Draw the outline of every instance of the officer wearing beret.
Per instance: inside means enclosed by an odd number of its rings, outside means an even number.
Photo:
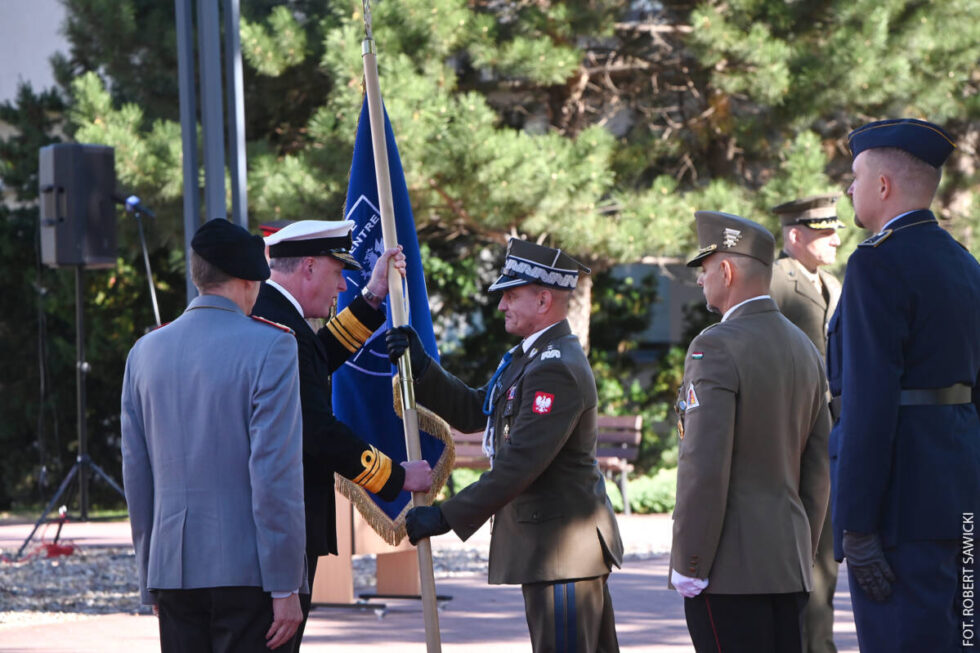
[[[670,585],[684,596],[686,620],[696,650],[756,653],[790,653],[802,650],[802,617],[811,585],[811,565],[827,507],[829,488],[827,443],[830,427],[823,362],[811,340],[780,313],[769,294],[774,248],[774,237],[759,224],[725,212],[699,211],[695,215],[700,251],[687,265],[702,267],[698,279],[709,309],[722,315],[721,322],[706,329],[689,344],[678,402],[680,444],[671,559]]]
[[[305,586],[301,424],[295,340],[288,329],[248,317],[262,281],[269,276],[262,239],[222,218],[206,222],[193,236],[190,266],[193,281],[200,294],[179,318],[136,341],[127,360],[121,402],[123,473],[143,603],[158,606],[162,651],[240,651],[257,653],[289,645],[302,618],[297,592]]]
[[[410,348],[418,400],[464,433],[485,428],[484,451],[491,460],[491,471],[441,505],[412,508],[405,519],[411,542],[452,530],[465,541],[488,519],[494,516],[489,563],[490,584],[521,584],[533,651],[618,651],[613,608],[606,581],[612,565],[620,566],[623,549],[618,528],[595,457],[597,402],[595,380],[585,354],[566,320],[570,298],[580,274],[589,270],[563,251],[512,238],[508,245],[503,272],[489,290],[503,292],[497,308],[505,314],[505,330],[523,340],[504,356],[491,380],[481,388],[470,388],[430,359],[410,326],[388,331],[388,353],[394,361]]]
[[[306,319],[328,317],[337,295],[347,289],[343,270],[361,271],[361,266],[350,253],[352,221],[328,221],[302,220],[281,227],[266,237],[272,276],[261,288],[252,313],[292,328],[297,339],[303,426],[303,466],[309,586],[312,590],[318,556],[337,553],[334,483],[334,471],[390,502],[403,490],[427,492],[432,482],[431,470],[426,460],[393,464],[389,456],[366,442],[332,414],[330,375],[362,346],[387,319],[382,303],[388,292],[388,264],[391,259],[397,272],[404,274],[405,258],[398,247],[386,251],[378,260],[360,297],[315,332]],[[311,593],[300,595],[305,625],[310,609]],[[295,643],[297,651],[305,629],[302,625]]]
[[[844,227],[836,212],[837,193],[811,196],[780,204],[772,209],[782,224],[783,249],[774,264],[770,294],[782,313],[808,336],[823,357],[826,351],[827,324],[835,309],[841,292],[840,282],[832,275],[820,268],[834,263],[840,242],[837,230]],[[834,558],[830,513],[828,509],[814,561],[813,585],[804,618],[805,650],[809,653],[833,653],[837,650],[833,640],[833,599],[837,582],[838,564]]]
[[[831,392],[839,397],[841,412],[831,437],[834,542],[837,559],[846,558],[858,638],[862,651],[960,651],[959,541],[963,533],[965,515],[980,512],[980,393],[980,264],[940,226],[929,208],[941,177],[941,167],[956,145],[941,127],[921,120],[899,119],[869,123],[849,134],[854,179],[849,189],[858,225],[875,232],[850,257],[840,303],[830,323],[827,363]]]

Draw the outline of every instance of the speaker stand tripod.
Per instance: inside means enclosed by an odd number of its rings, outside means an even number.
[[[76,322],[76,381],[78,454],[75,462],[51,499],[18,551],[15,559],[19,559],[41,525],[58,502],[77,474],[79,482],[80,521],[88,521],[88,483],[91,471],[100,477],[124,498],[124,490],[88,456],[87,446],[86,394],[85,389],[86,377],[91,367],[85,359],[84,299],[84,265],[77,265],[75,278]]]

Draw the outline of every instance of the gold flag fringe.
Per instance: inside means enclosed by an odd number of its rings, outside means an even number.
[[[354,505],[371,528],[391,546],[396,546],[406,537],[405,516],[413,504],[407,504],[393,521],[377,506],[364,488],[335,473],[337,489]],[[433,469],[433,483],[425,498],[426,505],[431,505],[448,480],[455,462],[455,450],[451,429],[448,423],[430,410],[417,404],[419,430],[424,431],[444,442],[445,449]],[[393,377],[393,407],[398,417],[402,416],[401,394],[398,385],[398,374]]]

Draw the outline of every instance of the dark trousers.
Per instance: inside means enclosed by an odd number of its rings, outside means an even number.
[[[268,653],[266,634],[273,621],[272,603],[270,594],[257,587],[220,587],[197,589],[159,590],[154,592],[159,608],[159,625],[162,653]]]
[[[534,653],[615,653],[619,651],[612,601],[607,584],[608,575],[572,581],[549,583],[531,583],[522,585],[527,620]]]
[[[298,652],[300,648],[305,628],[311,609],[311,604],[314,578],[317,566],[318,556],[307,549],[308,583],[310,592],[305,594],[301,592],[299,595],[300,604],[303,615],[303,619],[293,639],[291,648],[285,647],[286,651]]]
[[[886,652],[891,653],[944,653],[961,650],[961,631],[960,544],[957,540],[945,541],[927,541],[903,543],[884,552],[887,560],[897,579],[887,600],[881,603],[873,601],[858,585],[848,569],[852,603],[859,644],[862,653]]]
[[[834,613],[833,600],[836,589],[839,565],[834,558],[831,513],[828,509],[815,556],[812,573],[813,583],[804,615],[804,652],[809,653],[836,653],[837,649],[833,640],[833,627]]]
[[[806,592],[779,594],[701,594],[693,598],[685,598],[684,603],[687,624],[697,653],[799,653],[802,649],[802,617],[808,597]]]

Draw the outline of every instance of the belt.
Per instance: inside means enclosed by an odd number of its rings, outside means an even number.
[[[905,406],[934,405],[945,405],[966,404],[972,402],[972,386],[960,383],[945,388],[927,389],[909,389],[901,391],[900,405]]]
[[[899,406],[940,405],[948,405],[967,404],[972,402],[972,386],[960,383],[943,388],[923,389],[906,389],[901,391]],[[840,414],[841,402],[841,395],[836,395],[831,398],[830,407],[832,415],[836,417]]]

